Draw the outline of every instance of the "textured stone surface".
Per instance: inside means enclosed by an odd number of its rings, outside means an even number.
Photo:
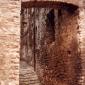
[[[85,85],[85,8],[81,7],[83,8],[80,8],[79,13],[79,32],[78,36],[80,45],[79,44],[80,50],[79,48],[80,52],[82,61],[82,73],[80,83],[82,82],[82,85]],[[82,5],[83,7],[85,3],[83,3]]]
[[[80,6],[83,0],[73,0],[75,1],[71,0],[21,0],[22,2],[29,1],[53,1],[62,2],[69,3]]]
[[[0,3],[0,82],[1,84],[4,83],[4,85],[11,84],[11,85],[15,85],[19,84],[19,50],[20,44],[19,46],[20,42],[20,1],[18,0],[1,0]]]
[[[50,33],[47,32],[45,44],[48,43],[48,45],[49,46],[45,47],[47,45],[42,45],[43,48],[40,48],[40,43],[41,41],[39,40],[37,43],[37,54],[36,56],[39,57],[41,56],[41,60],[38,58],[37,58],[39,62],[37,62],[37,71],[39,75],[40,76],[44,79],[42,79],[43,81],[41,82],[45,82],[46,85],[58,85],[56,84],[63,85],[68,85],[68,81],[74,81],[76,80],[75,77],[74,65],[76,61],[75,61],[77,57],[75,57],[76,55],[76,50],[81,54],[79,54],[79,58],[81,55],[82,65],[82,72],[79,83],[82,83],[80,84],[85,85],[85,4],[84,6],[85,2],[84,0],[56,0],[58,1],[62,1],[67,3],[71,3],[80,6],[79,13],[79,18],[78,20],[79,22],[78,25],[73,25],[75,24],[73,23],[77,23],[77,18],[72,16],[68,17],[66,16],[69,14],[64,14],[66,15],[62,17],[66,20],[61,20],[60,32],[61,34],[59,37],[59,45],[57,45],[55,44],[54,40],[54,36],[52,33],[53,31],[51,32],[52,36],[49,36]],[[19,65],[20,57],[19,53],[20,49],[20,12],[21,9],[20,8],[21,3],[20,0],[1,0],[0,3],[0,84],[2,85],[6,84],[5,85],[9,84],[12,85],[19,85]],[[43,9],[40,14],[41,17],[37,18],[36,16],[37,20],[36,25],[42,28],[37,31],[42,33],[37,33],[37,39],[40,38],[38,39],[42,38],[41,36],[43,32],[44,31],[40,32],[43,27],[45,23],[43,19],[46,17],[41,13],[44,12],[44,11]],[[60,62],[58,66],[61,65],[61,67],[54,68],[51,68],[55,66],[55,63],[57,66],[56,59],[59,59],[65,62],[65,63]],[[61,76],[60,76],[55,79],[54,78],[58,75],[55,70],[58,68],[58,69],[59,73],[65,78],[61,79]],[[27,75],[29,72],[27,67],[25,70],[21,69],[21,70],[23,74],[26,72]],[[64,68],[68,67],[67,70],[63,73],[62,72],[64,66],[66,67]],[[36,75],[32,67],[32,69],[29,70],[32,71],[33,76]],[[42,19],[41,23],[39,24],[44,23],[41,25],[39,25],[38,20]],[[73,55],[72,56],[68,55],[67,54],[67,49],[70,49],[68,52],[69,55],[71,53]],[[44,61],[43,56],[47,56],[49,58],[45,58],[46,61]],[[54,54],[53,56],[54,52],[57,56],[58,53],[59,58],[57,58]],[[63,82],[63,79],[67,79],[66,82]],[[47,12],[45,9],[45,14],[46,13],[48,13],[49,9]],[[76,29],[79,24],[79,27],[77,31]],[[50,76],[51,74],[53,75],[54,72],[55,76]],[[59,46],[60,49],[58,50],[57,51],[58,46]],[[38,52],[40,51],[40,56],[37,56],[39,55]],[[65,57],[67,56],[71,58],[68,58],[68,59]],[[49,54],[42,54],[44,53],[48,52],[47,53]],[[27,79],[28,78],[30,77],[26,75]],[[57,78],[60,81],[56,81]],[[61,26],[65,26],[65,31],[64,28],[64,27]],[[70,28],[70,29],[67,29],[66,27]],[[65,60],[63,58],[66,58],[67,59]],[[71,50],[72,52],[72,53],[69,51]],[[61,51],[61,55],[59,54]],[[65,72],[68,74],[64,74]],[[36,76],[35,81],[37,77],[38,76]],[[69,25],[71,25],[71,28],[70,27]],[[65,36],[70,35],[67,37]],[[45,0],[44,0],[42,1],[47,1]],[[51,1],[56,1],[54,0],[53,0]],[[65,17],[69,18],[67,19]],[[62,59],[60,58],[62,56]],[[71,59],[72,61],[72,62],[70,61]],[[53,63],[50,63],[51,61]],[[62,70],[59,70],[61,68]],[[47,30],[49,31],[48,28]],[[57,39],[56,42],[57,44]],[[78,48],[77,46],[78,43]],[[71,76],[70,78],[68,77]],[[34,0],[30,0],[32,1]],[[41,0],[37,0],[39,1]],[[52,0],[48,0],[50,1]],[[65,41],[64,39],[65,37]],[[71,42],[72,40],[72,44]],[[40,50],[38,49],[42,49]],[[55,49],[55,53],[54,51]],[[29,52],[31,52],[30,50]],[[71,57],[73,56],[73,58]],[[50,62],[48,62],[49,60]],[[25,72],[23,72],[24,70]],[[72,76],[71,74],[72,72]],[[64,76],[66,75],[66,77]],[[62,83],[61,81],[62,79]],[[78,34],[77,32],[78,31]],[[56,35],[57,37],[57,34]],[[44,39],[43,40],[44,42]],[[41,52],[42,51],[44,52]],[[43,63],[44,62],[46,63]],[[79,68],[79,65],[78,66]],[[50,68],[52,69],[49,69]]]
[[[35,72],[33,67],[28,65],[26,62],[21,62],[22,66],[21,64],[20,73],[20,85],[41,85],[37,75],[36,72]]]

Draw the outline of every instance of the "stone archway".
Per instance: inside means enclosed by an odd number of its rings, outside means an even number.
[[[81,61],[80,56],[78,50],[78,41],[77,37],[78,25],[77,18],[78,20],[78,6],[77,6],[70,4],[58,2],[53,2],[50,4],[49,2],[45,3],[44,2],[40,3],[41,2],[34,4],[29,2],[28,4],[26,3],[22,3],[21,22],[22,26],[21,24],[21,63],[25,61],[26,65],[34,67],[39,78],[42,84],[47,85],[76,85],[74,84],[79,85],[78,81],[80,77],[81,73],[81,64],[80,66]],[[24,62],[21,67],[25,65]]]

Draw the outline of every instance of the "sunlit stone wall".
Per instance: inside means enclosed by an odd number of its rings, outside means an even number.
[[[19,85],[19,53],[20,37],[20,1],[18,0],[0,0],[0,85]]]
[[[85,4],[84,0],[81,0],[81,2],[79,12],[79,21],[78,19],[79,25],[79,32],[78,36],[80,45],[79,44],[80,48],[80,52],[82,61],[82,75],[81,76],[80,83],[82,83],[82,85],[85,85]]]

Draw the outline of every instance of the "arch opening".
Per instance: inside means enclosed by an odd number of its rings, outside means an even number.
[[[37,85],[41,84],[48,85],[58,85],[56,84],[63,85],[61,84],[70,85],[79,85],[78,81],[80,77],[81,73],[81,64],[80,67],[78,63],[81,63],[80,56],[78,52],[78,42],[77,38],[78,24],[77,20],[78,18],[78,6],[61,2],[47,2],[49,1],[43,2],[36,2],[38,1],[34,2],[33,1],[29,2],[22,2],[21,13],[21,53],[20,51],[21,57],[21,68],[19,69],[25,69],[23,68],[27,66],[27,69],[29,66],[36,69],[36,73],[38,76],[38,80],[39,80]],[[20,75],[20,85],[24,85],[26,84],[22,84],[22,79],[24,79],[25,78],[21,75],[25,74],[21,72]],[[22,37],[24,33],[25,35],[26,36]],[[29,85],[29,82],[28,83]]]

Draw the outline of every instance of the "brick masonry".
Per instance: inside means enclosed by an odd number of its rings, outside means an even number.
[[[1,0],[0,3],[0,85],[19,85],[19,55],[20,39],[20,1],[18,0]]]

